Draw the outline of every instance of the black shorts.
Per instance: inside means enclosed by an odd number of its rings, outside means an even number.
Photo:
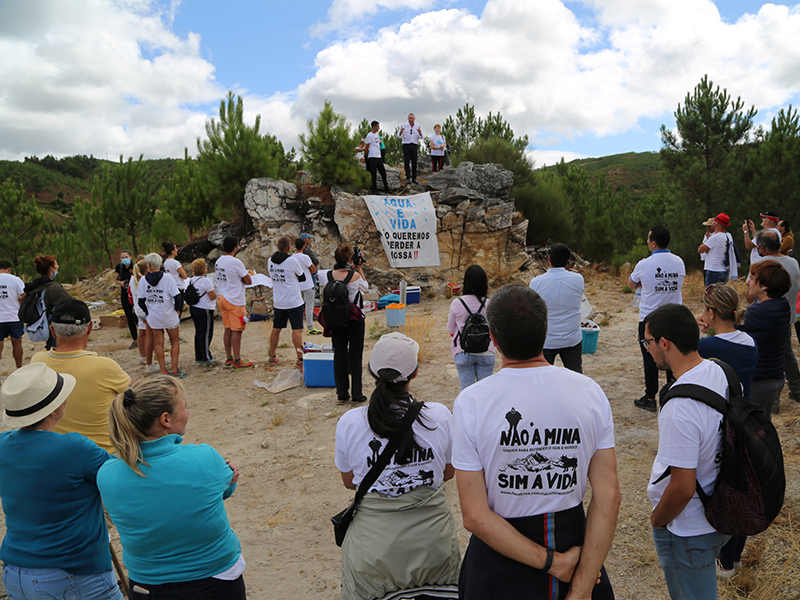
[[[292,330],[302,330],[303,328],[304,310],[305,306],[304,304],[291,309],[274,309],[274,314],[273,329],[282,329],[286,327],[288,321],[291,325]]]
[[[22,321],[17,321],[15,322],[4,322],[0,323],[0,340],[3,340],[9,336],[14,339],[20,339],[24,332],[24,327]]]

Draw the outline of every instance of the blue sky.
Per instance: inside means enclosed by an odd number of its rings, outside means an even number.
[[[672,0],[313,0],[292,2],[183,0],[0,0],[0,53],[9,59],[0,64],[0,159],[19,159],[27,155],[68,155],[181,157],[185,146],[194,154],[205,123],[229,88],[243,96],[248,120],[261,113],[262,130],[276,134],[286,145],[298,147],[297,136],[327,99],[354,124],[364,118],[380,120],[384,129],[393,129],[412,110],[426,133],[469,101],[480,115],[501,112],[518,134],[528,134],[537,164],[578,157],[660,149],[659,125],[673,126],[672,112],[703,75],[759,109],[758,122],[766,125],[779,108],[798,103],[800,83],[800,5],[750,1]]]

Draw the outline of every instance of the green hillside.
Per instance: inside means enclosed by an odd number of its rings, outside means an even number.
[[[650,193],[656,190],[666,179],[658,152],[648,152],[638,153],[633,152],[596,158],[584,158],[571,161],[566,165],[582,167],[592,180],[604,176],[606,182],[615,192],[625,189],[634,196]],[[544,170],[555,170],[556,166],[548,166]]]

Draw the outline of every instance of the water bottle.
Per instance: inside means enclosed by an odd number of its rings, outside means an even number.
[[[632,302],[632,306],[637,308],[640,306],[641,300],[641,292],[638,288],[635,292],[635,294]]]

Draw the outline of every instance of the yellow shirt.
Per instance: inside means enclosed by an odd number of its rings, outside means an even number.
[[[76,380],[76,386],[68,397],[65,415],[54,428],[57,433],[79,432],[109,452],[114,452],[109,433],[108,416],[110,406],[116,395],[123,392],[129,387],[131,379],[114,360],[106,357],[99,357],[96,352],[83,351],[59,352],[55,350],[37,352],[31,359],[31,363],[43,363],[59,373],[73,375]]]

